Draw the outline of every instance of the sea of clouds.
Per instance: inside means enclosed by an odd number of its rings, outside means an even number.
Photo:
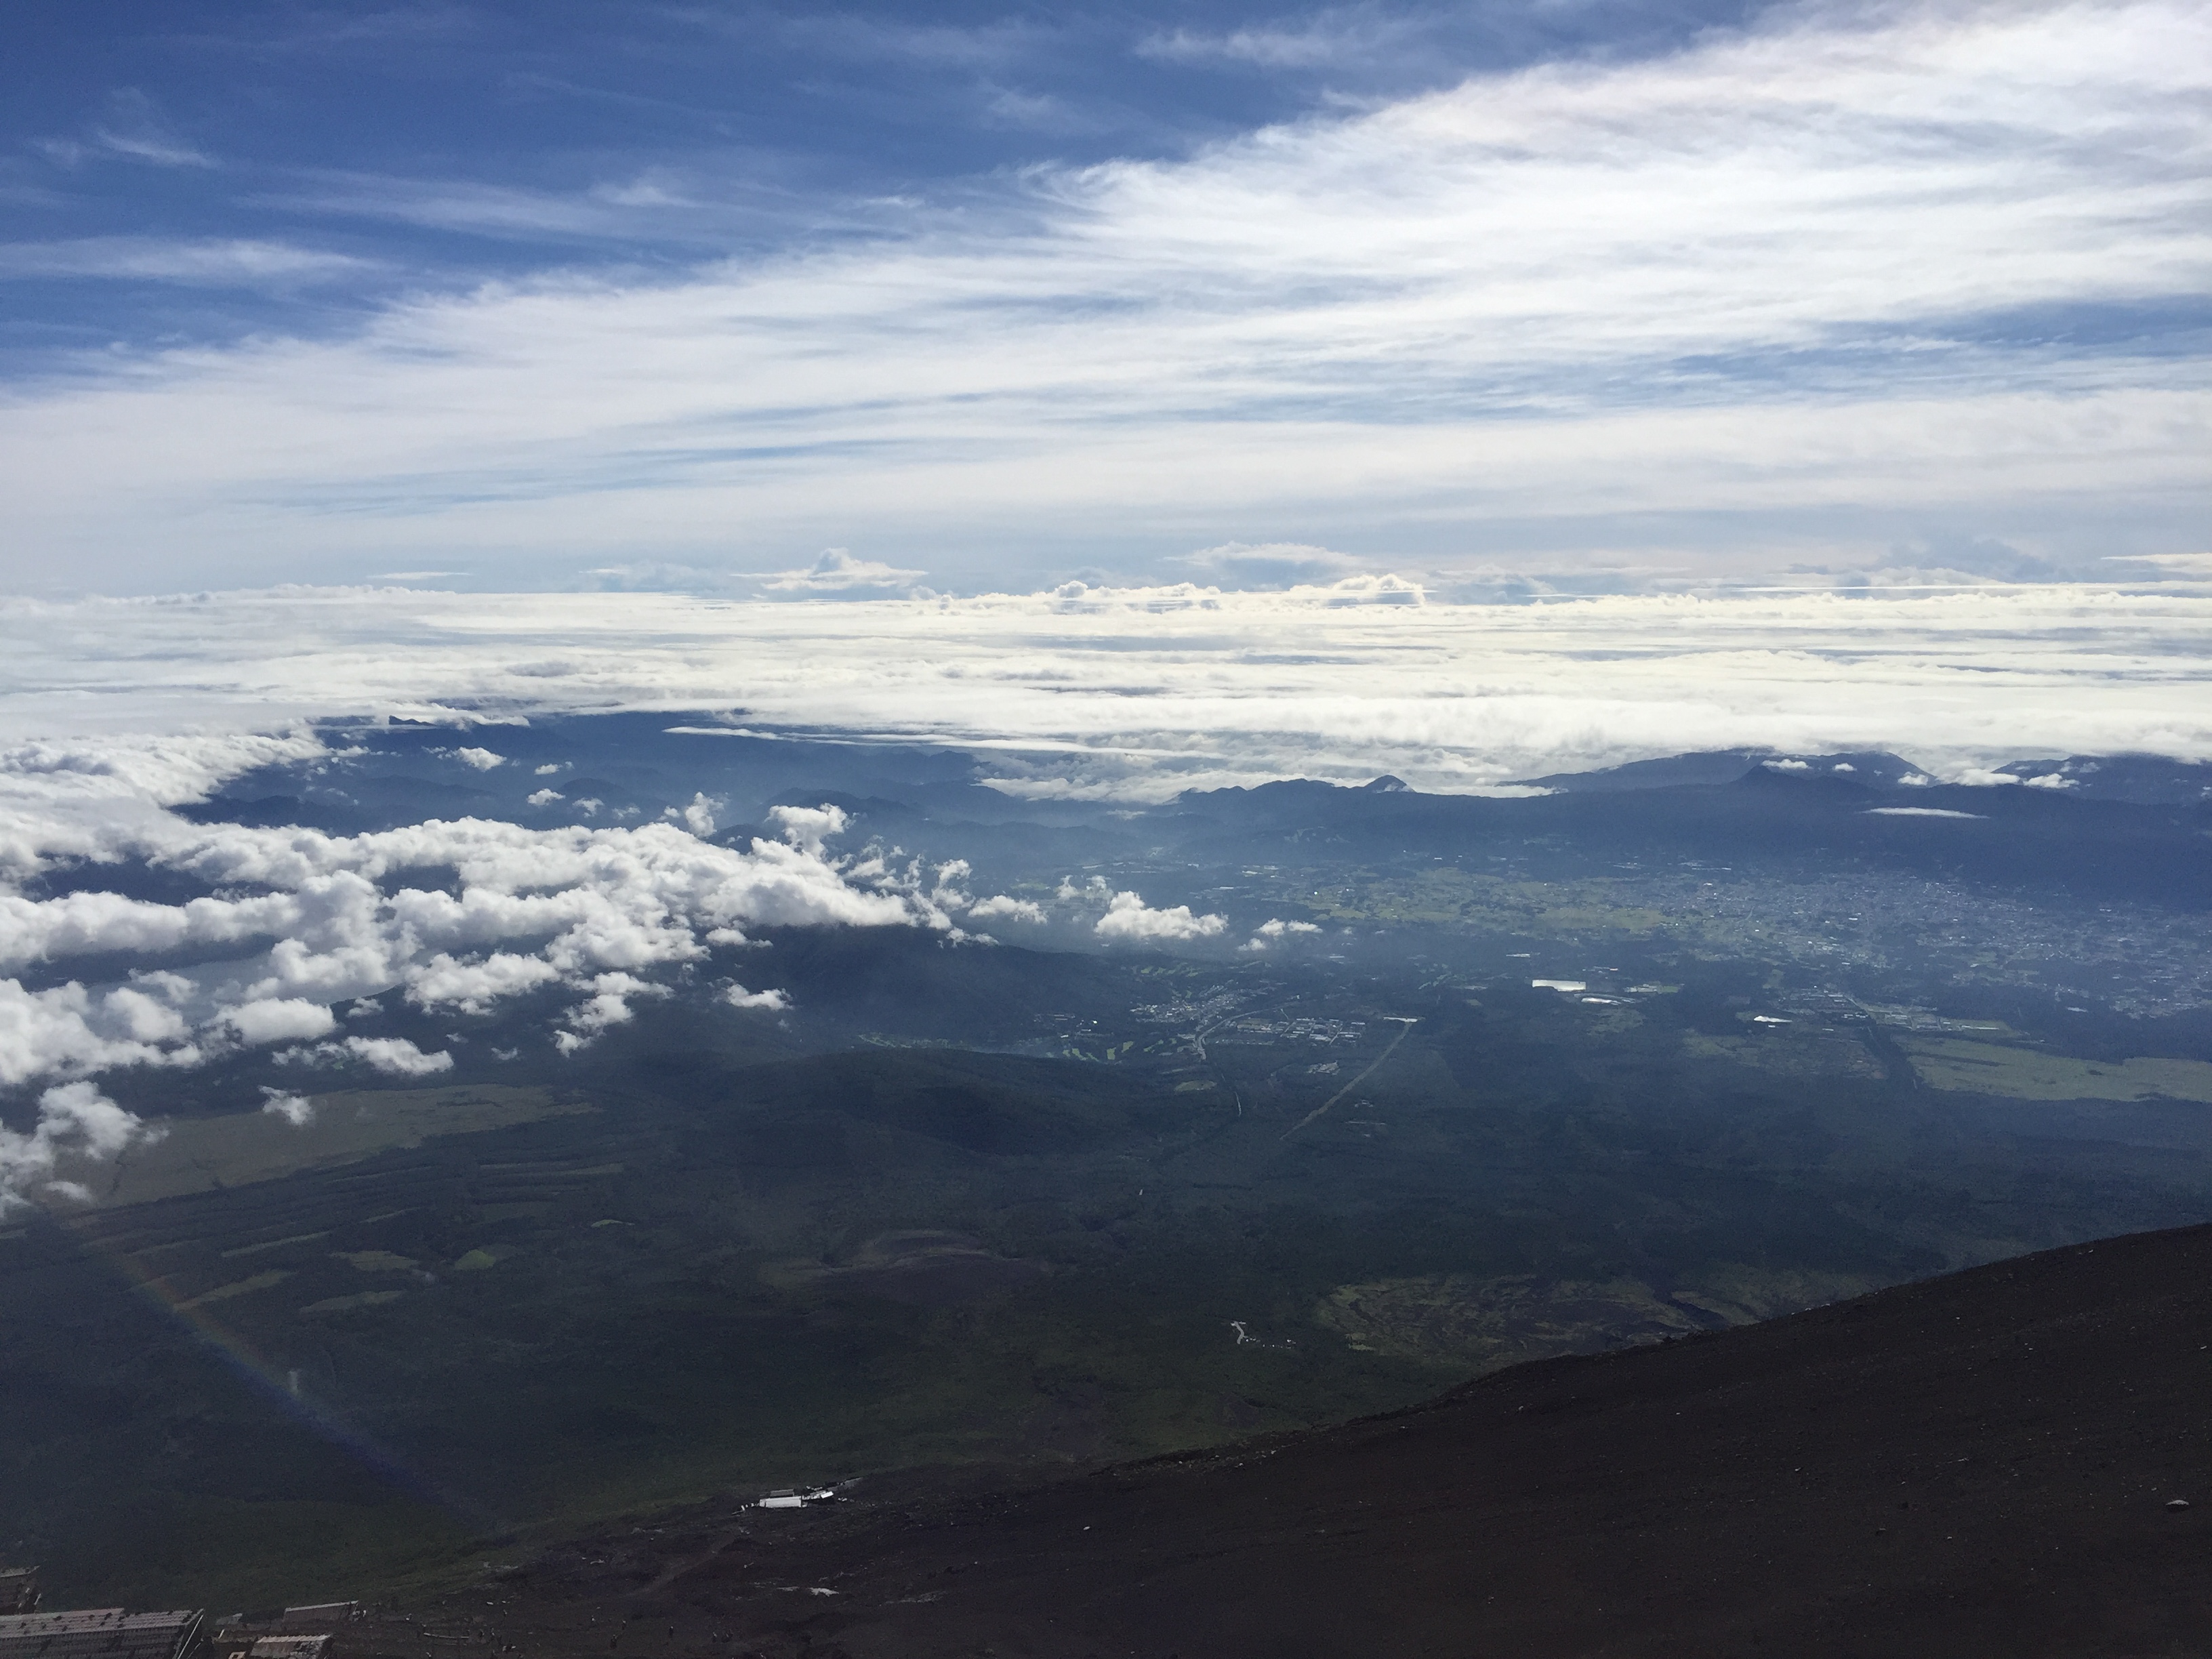
[[[768,927],[912,927],[963,939],[1045,920],[1035,902],[970,893],[964,863],[922,867],[842,845],[836,808],[777,808],[769,839],[719,845],[706,801],[656,823],[542,828],[466,819],[357,835],[194,822],[174,811],[250,769],[329,753],[313,719],[389,715],[452,720],[465,764],[498,767],[500,726],[548,714],[659,708],[704,728],[953,743],[982,757],[988,782],[1015,797],[1155,802],[1182,790],[1306,775],[1360,783],[1386,771],[1438,791],[1513,788],[1512,779],[1705,748],[1894,749],[1937,775],[1993,783],[2000,760],[2134,750],[2212,759],[2212,598],[2188,588],[2034,586],[1853,597],[1831,592],[1584,599],[1524,605],[1437,605],[1396,578],[1364,576],[1267,593],[1176,586],[854,603],[728,603],[657,594],[464,596],[400,589],[293,591],[0,605],[0,1091],[38,1106],[27,1128],[0,1128],[0,1199],[52,1187],[62,1149],[112,1154],[146,1128],[97,1087],[115,1068],[189,1068],[262,1049],[310,1077],[330,1066],[422,1079],[451,1068],[449,1054],[346,1029],[354,1004],[396,990],[420,1010],[482,1013],[512,998],[553,993],[562,1004],[543,1038],[571,1053],[670,989],[664,975]],[[1218,940],[1227,921],[1091,882],[1054,901],[1103,945]],[[37,884],[56,868],[128,863],[171,873],[205,890],[181,903]],[[88,957],[143,964],[98,985],[57,976],[56,964]],[[777,1012],[783,994],[732,981],[720,994],[732,1009]],[[307,1097],[283,1091],[265,1109],[300,1121]],[[1242,947],[1281,945],[1287,922]]]
[[[1425,790],[1474,791],[1534,775],[1706,748],[1896,749],[1949,775],[2025,755],[2140,751],[2212,757],[2212,596],[2202,582],[1607,596],[1517,605],[1437,604],[1398,577],[1367,574],[1265,592],[1194,585],[842,603],[725,601],[661,593],[458,594],[397,588],[319,589],[0,604],[0,858],[18,837],[100,836],[155,802],[195,799],[216,781],[286,752],[285,729],[314,719],[382,714],[471,723],[617,709],[718,712],[743,727],[957,743],[993,756],[998,786],[1012,793],[1158,801],[1184,789],[1302,775],[1357,781],[1389,771]]]

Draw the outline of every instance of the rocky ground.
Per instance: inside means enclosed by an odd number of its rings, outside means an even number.
[[[1417,1409],[1323,1431],[1050,1480],[1004,1472],[911,1473],[859,1484],[835,1502],[790,1511],[711,1505],[555,1552],[439,1605],[367,1621],[345,1633],[353,1651],[401,1656],[510,1649],[525,1654],[932,1659],[940,1656],[1292,1656],[1398,1654],[1793,1656],[2189,1656],[2212,1648],[2212,1227],[2128,1237],[2026,1257],[1750,1328],[1599,1357],[1543,1361],[1495,1375]]]

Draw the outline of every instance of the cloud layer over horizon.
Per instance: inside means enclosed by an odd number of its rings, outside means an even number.
[[[1832,592],[1600,597],[1524,605],[1425,604],[1417,586],[1358,577],[1279,592],[1227,592],[1197,586],[852,603],[736,603],[653,593],[470,595],[393,589],[318,589],[74,602],[0,600],[0,857],[7,856],[9,812],[95,847],[155,802],[181,802],[312,739],[278,735],[301,720],[392,716],[454,722],[454,750],[496,756],[496,721],[623,708],[705,712],[740,728],[951,743],[987,754],[1006,792],[1156,800],[1188,788],[1304,775],[1358,782],[1387,771],[1425,789],[1463,790],[1695,749],[1889,749],[1951,774],[2023,757],[2139,750],[2212,758],[2212,597],[2187,584],[2136,589],[2052,585],[1857,595]]]

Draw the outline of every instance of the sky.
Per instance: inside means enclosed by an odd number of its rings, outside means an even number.
[[[1266,590],[1395,571],[1436,599],[2203,576],[2212,428],[2205,374],[2212,289],[2212,19],[2185,3],[1711,4],[921,6],[95,4],[15,11],[0,97],[0,590],[52,599],[373,582],[484,592],[664,591],[766,601],[1174,585]]]

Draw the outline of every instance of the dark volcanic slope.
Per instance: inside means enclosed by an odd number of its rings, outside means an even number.
[[[592,1552],[538,1568],[498,1618],[529,1650],[605,1650],[613,1626],[624,1655],[706,1651],[927,1659],[933,1656],[1751,1655],[2201,1655],[2212,1644],[2212,1228],[2192,1228],[2041,1254],[1727,1334],[1602,1357],[1544,1362],[1496,1375],[1418,1410],[1332,1430],[988,1495],[943,1493],[895,1480],[823,1510],[699,1517],[623,1559]]]

